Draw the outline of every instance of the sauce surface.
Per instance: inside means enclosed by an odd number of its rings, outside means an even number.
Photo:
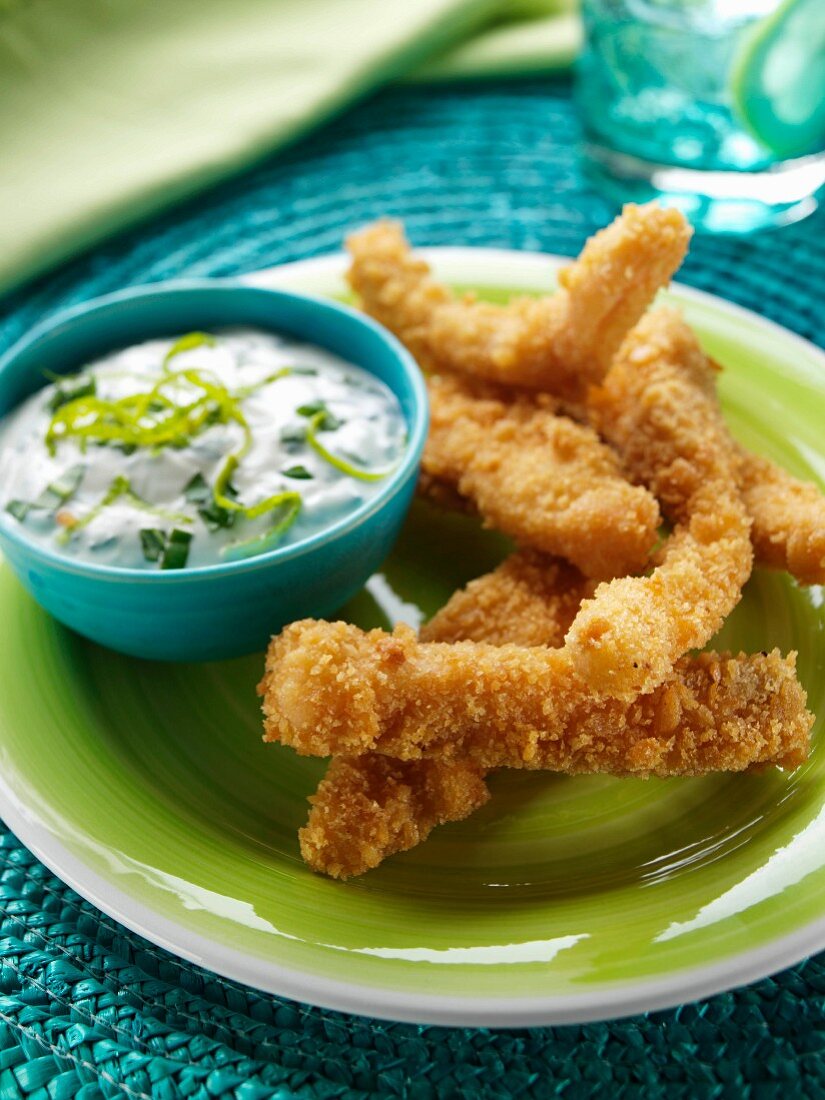
[[[156,569],[205,566],[248,557],[308,538],[347,514],[374,495],[402,456],[407,430],[396,396],[373,375],[319,347],[258,330],[234,329],[217,334],[190,333],[177,339],[152,340],[103,357],[76,374],[57,378],[11,413],[0,426],[0,522],[24,527],[28,538],[69,557],[117,567]]]

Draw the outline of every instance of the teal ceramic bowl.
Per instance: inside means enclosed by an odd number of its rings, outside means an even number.
[[[212,660],[262,649],[271,634],[296,618],[328,615],[355,593],[385,557],[398,533],[413,494],[428,424],[426,391],[415,361],[391,335],[366,317],[344,306],[294,293],[249,287],[233,281],[181,281],[125,290],[66,310],[38,327],[0,358],[0,418],[44,383],[44,368],[56,373],[74,372],[91,358],[150,338],[243,324],[287,334],[321,346],[357,364],[383,381],[397,396],[408,426],[408,444],[402,460],[375,496],[338,521],[303,541],[242,561],[161,573],[72,561],[30,542],[8,514],[0,518],[0,549],[25,588],[59,621],[101,644],[138,657],[168,660]]]

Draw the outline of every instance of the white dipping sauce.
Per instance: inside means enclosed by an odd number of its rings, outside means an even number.
[[[192,568],[248,556],[305,539],[351,512],[376,493],[399,460],[406,446],[406,425],[396,396],[374,376],[320,348],[254,329],[228,330],[164,361],[176,340],[152,340],[103,357],[80,372],[40,389],[0,424],[0,521],[24,529],[28,538],[68,557],[110,566],[157,569],[164,564],[162,548],[174,529],[187,548],[185,564]],[[95,380],[91,406],[149,392],[165,376],[161,398],[138,424],[149,432],[193,402],[214,420],[221,401],[210,403],[207,389],[183,377],[183,372],[229,391],[245,422],[202,423],[176,446],[103,442],[73,433],[56,437],[51,454],[46,440],[53,414],[50,404],[62,393],[67,396],[84,380]],[[231,454],[238,456],[227,496],[247,510],[282,492],[294,495],[255,518],[238,509],[218,509],[221,526],[201,514],[213,504],[215,488]],[[129,492],[113,490],[117,479],[127,478]],[[74,421],[79,432],[96,414]],[[80,476],[79,484],[65,500],[59,499]],[[199,495],[191,483],[198,473],[202,479]],[[312,448],[312,435],[328,457]],[[329,456],[355,472],[343,472]],[[271,376],[287,368],[291,371],[272,381]],[[57,484],[58,496],[44,491]]]

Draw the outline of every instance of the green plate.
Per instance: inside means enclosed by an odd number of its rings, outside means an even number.
[[[604,1018],[678,1003],[763,976],[825,946],[825,758],[819,721],[809,762],[796,772],[651,782],[519,773],[496,775],[490,804],[464,823],[443,827],[424,845],[345,885],[314,875],[300,862],[296,834],[325,764],[263,742],[255,686],[262,669],[261,656],[199,667],[138,662],[94,646],[57,625],[29,599],[7,570],[0,567],[0,808],[9,825],[55,872],[111,916],[177,954],[271,992],[326,1006],[389,1018],[454,1024],[527,1025]],[[793,335],[720,301],[677,288],[670,297],[683,304],[710,352],[726,364],[721,393],[732,428],[744,442],[825,484],[825,356]],[[465,519],[439,514],[418,505],[385,568],[342,613],[363,626],[420,621],[469,578],[490,568],[505,552],[504,542]],[[796,648],[811,707],[825,715],[825,612],[820,588],[800,589],[785,575],[756,573],[716,644],[737,649]],[[486,283],[489,296],[549,286],[558,263],[543,256],[476,250],[438,250],[430,254],[445,277],[459,285]],[[331,257],[256,277],[264,283],[342,294],[343,258]]]

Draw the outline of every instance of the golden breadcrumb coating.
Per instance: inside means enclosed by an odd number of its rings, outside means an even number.
[[[736,446],[727,429],[716,395],[716,379],[719,368],[705,355],[694,333],[676,309],[661,307],[647,314],[624,342],[602,386],[591,389],[587,405],[592,422],[622,457],[626,470],[634,480],[649,486],[659,499],[666,514],[675,523],[688,522],[699,504],[706,504],[704,486],[709,480],[717,493],[725,482],[734,486],[738,472]]]
[[[566,649],[495,646],[475,642],[421,643],[409,627],[365,632],[349,624],[306,620],[290,625],[270,643],[263,682],[264,740],[279,741],[306,755],[354,755],[375,751],[400,759],[438,758],[473,762],[481,768],[512,767],[583,773],[647,776],[700,775],[716,771],[739,771],[760,763],[794,767],[805,759],[813,717],[807,712],[805,693],[795,676],[795,654],[783,659],[777,651],[751,656],[704,654],[678,661],[669,680],[650,693],[629,701],[594,695],[577,674]]]
[[[334,757],[323,781],[311,799],[312,806],[307,824],[298,834],[303,858],[312,869],[344,879],[368,871],[393,854],[421,843],[436,825],[465,818],[490,798],[484,779],[485,771],[470,761],[441,761],[437,759],[401,762],[374,752],[355,757]],[[511,642],[524,645],[559,645],[584,595],[594,586],[567,563],[554,561],[532,551],[516,552],[492,572],[470,582],[466,588],[455,593],[448,602],[419,632],[423,640],[451,641],[466,638],[498,643]]]
[[[772,462],[741,450],[741,481],[746,506],[753,519],[752,540],[758,564],[786,570],[803,584],[825,584],[825,497],[816,485],[799,480]]]
[[[403,762],[374,752],[352,757],[335,757],[314,797],[307,825],[298,833],[303,857],[314,870],[341,878],[363,874],[391,855],[422,843],[436,825],[463,819],[487,802],[489,793],[483,781],[486,770],[469,760],[444,761],[434,758]],[[593,585],[568,565],[525,550],[511,555],[495,570],[470,582],[463,590],[459,590],[420,632],[420,640],[448,642],[467,639],[502,644],[559,646],[581,600],[590,593]],[[633,720],[628,710],[628,727]]]
[[[659,309],[648,314],[628,338],[603,386],[590,392],[589,409],[593,422],[620,454],[628,474],[655,492],[667,516],[681,523],[694,506],[697,474],[708,467],[708,455],[715,447],[735,469],[746,512],[752,518],[751,539],[757,563],[787,570],[805,584],[825,583],[825,497],[816,485],[795,478],[771,461],[752,454],[733,442],[726,430],[716,391],[716,378],[721,368],[703,352],[696,336],[675,310]],[[640,359],[648,355],[647,348],[657,348],[663,362],[655,372],[646,360],[645,373],[652,380],[648,400],[655,403],[654,413],[640,408]],[[682,431],[682,438],[692,435],[692,449],[675,462],[670,449],[671,423],[681,422],[684,428],[692,416],[702,431]],[[665,406],[662,389],[675,383],[680,387],[693,385],[697,396],[691,404],[673,399]]]
[[[374,868],[391,854],[409,849],[421,843],[438,824],[463,819],[486,803],[490,796],[482,770],[470,761],[413,760],[401,761],[376,753],[354,757],[334,757],[317,791],[310,799],[312,807],[307,824],[298,832],[302,857],[312,869],[339,878],[348,878]]]
[[[626,481],[615,453],[599,440],[595,432],[545,407],[541,396],[504,401],[478,397],[456,376],[433,376],[428,381],[431,421],[422,464],[425,472],[443,482],[453,482],[460,495],[472,501],[489,525],[512,537],[519,543],[569,560],[587,575],[604,580],[643,568],[656,541],[660,516],[657,502],[647,490]]]
[[[493,571],[472,581],[463,589],[456,591],[450,599],[419,632],[419,640],[441,642],[476,641],[499,645],[511,643],[523,646],[560,646],[582,600],[593,593],[595,585],[567,563],[548,558],[534,551],[524,550],[513,553]]]
[[[739,482],[746,510],[752,520],[751,539],[757,565],[789,571],[802,585],[825,584],[825,496],[816,484],[796,478],[774,462],[751,453],[739,446]],[[468,497],[462,496],[454,482],[422,470],[417,493],[438,507],[468,514],[478,514],[477,505]],[[683,349],[693,368],[696,382],[716,400],[713,385],[714,372],[722,369],[709,358],[700,365],[696,360],[695,349],[688,344]],[[586,422],[588,418],[578,408],[565,406],[564,411],[578,422]],[[496,395],[499,400],[511,401],[514,393],[500,387]]]
[[[619,453],[631,476],[648,487],[677,526],[659,556],[659,563],[649,576],[619,578],[597,588],[593,598],[585,601],[565,640],[578,671],[594,690],[629,697],[661,684],[678,658],[690,649],[704,646],[739,600],[752,568],[750,522],[738,484],[738,457],[715,397],[713,368],[700,349],[693,333],[674,310],[658,309],[645,316],[623,344],[603,385],[590,391],[589,406],[594,423]]]
[[[588,240],[579,258],[559,274],[560,289],[549,298],[518,298],[504,307],[477,301],[471,294],[459,299],[431,276],[429,266],[412,254],[399,224],[384,220],[351,235],[346,243],[353,259],[348,280],[359,295],[364,309],[397,335],[405,343],[426,370],[457,371],[499,382],[575,397],[590,383],[601,379],[622,339],[642,314],[658,290],[667,284],[681,263],[692,232],[681,213],[651,204],[643,206],[628,205],[612,224]]]

